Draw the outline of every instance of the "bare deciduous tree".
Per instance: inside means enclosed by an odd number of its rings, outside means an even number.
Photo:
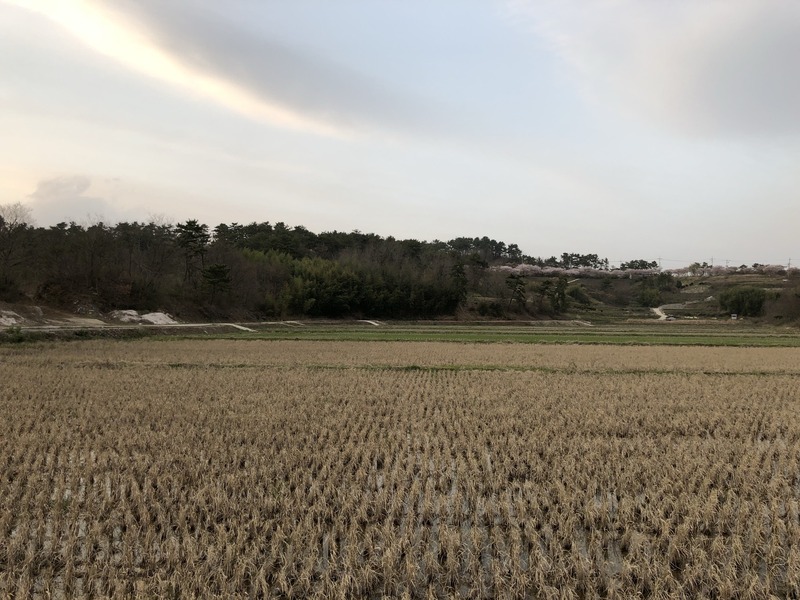
[[[7,286],[11,281],[12,270],[24,262],[25,258],[25,241],[24,230],[33,223],[32,213],[30,208],[19,202],[0,205],[0,286]]]

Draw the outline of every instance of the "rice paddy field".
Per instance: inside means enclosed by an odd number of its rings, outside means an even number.
[[[31,598],[800,598],[800,348],[608,345],[264,339],[143,339],[132,341],[97,340],[0,346],[0,597]]]

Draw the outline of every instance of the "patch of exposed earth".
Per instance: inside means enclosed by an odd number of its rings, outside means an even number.
[[[108,315],[110,319],[123,323],[147,324],[156,325],[171,325],[178,323],[172,316],[164,312],[150,312],[141,314],[135,310],[115,310]]]
[[[21,325],[26,320],[14,311],[0,310],[0,326],[7,327],[11,327]]]
[[[19,327],[25,328],[84,327],[88,328],[122,325],[161,325],[166,326],[179,324],[170,314],[161,311],[140,313],[134,310],[113,311],[107,314],[103,314],[95,310],[84,310],[83,306],[78,306],[74,312],[68,312],[52,308],[25,304],[16,304],[0,303],[0,328]]]

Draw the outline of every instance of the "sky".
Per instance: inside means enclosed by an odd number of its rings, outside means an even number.
[[[31,209],[36,224],[198,219],[207,224],[278,221],[316,231],[358,231],[424,240],[485,236],[519,245],[526,254],[596,253],[614,263],[635,258],[661,261],[665,269],[704,260],[716,264],[800,264],[800,4],[794,0],[437,0],[433,2],[388,0],[0,0],[0,205],[21,202]]]

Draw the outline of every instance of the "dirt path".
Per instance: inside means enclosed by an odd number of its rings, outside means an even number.
[[[666,320],[667,316],[664,311],[662,307],[652,307],[651,310],[654,314],[658,316],[658,320]]]
[[[142,323],[130,324],[108,323],[95,319],[85,319],[85,320],[61,323],[37,324],[33,325],[25,323],[14,325],[23,331],[47,331],[90,330],[117,330],[140,329],[179,329],[231,327],[241,331],[253,332],[257,330],[235,323],[172,323],[162,324]]]
[[[665,312],[665,310],[676,310],[685,309],[695,304],[712,300],[714,298],[710,297],[703,300],[696,300],[679,303],[674,303],[666,304],[656,307],[651,308],[651,310],[658,318],[658,320],[666,320],[670,317]]]
[[[306,327],[308,324],[298,321],[271,321],[242,323],[224,322],[180,323],[176,322],[166,323],[154,323],[142,322],[134,323],[106,322],[99,319],[79,318],[72,318],[61,322],[33,323],[20,318],[19,320],[0,322],[0,330],[10,327],[17,327],[23,331],[40,331],[45,332],[77,330],[81,329],[92,330],[114,330],[147,329],[159,330],[180,329],[222,328],[228,327],[247,332],[257,332],[251,327],[260,325],[273,326],[277,325],[292,328]],[[368,320],[360,320],[356,322],[369,324],[377,327],[384,326],[383,322]]]

